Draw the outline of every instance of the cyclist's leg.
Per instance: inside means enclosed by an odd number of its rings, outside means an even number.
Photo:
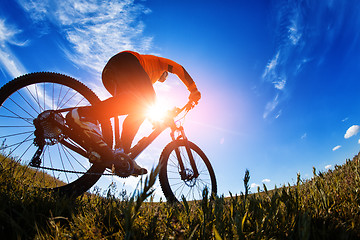
[[[133,140],[141,125],[144,122],[145,118],[136,114],[129,114],[125,119],[122,126],[121,141],[123,148],[125,153],[129,153]]]
[[[145,108],[155,100],[155,93],[150,79],[138,60],[132,53],[123,52],[114,56],[109,60],[104,69],[102,75],[102,80],[103,84],[108,91],[113,96],[101,102],[90,107],[84,107],[79,110],[81,114],[87,115],[97,119],[102,118],[108,118],[121,115],[125,115],[133,113],[137,114],[141,114],[143,110],[139,110]]]
[[[129,89],[134,96],[130,98],[132,98],[132,102],[127,102],[129,108],[128,115],[124,121],[122,130],[121,139],[125,152],[129,152],[131,147],[132,142],[135,136],[141,125],[145,119],[145,113],[147,108],[154,103],[155,99],[155,92],[153,88],[152,84],[149,78],[145,72],[145,76],[139,74],[133,81],[134,88]]]
[[[80,131],[93,150],[94,150],[106,159],[113,160],[113,152],[111,146],[109,146],[103,141],[101,132],[96,121],[101,120],[108,119],[114,116],[128,114],[132,109],[131,105],[136,100],[135,95],[125,91],[116,91],[116,89],[125,90],[130,86],[126,86],[130,75],[130,78],[138,67],[139,63],[136,57],[129,53],[126,54],[119,54],[110,59],[103,72],[103,83],[107,90],[114,96],[104,101],[96,103],[91,106],[77,108],[70,112],[67,117],[69,126],[72,126],[76,130]]]
[[[113,97],[104,101],[98,111],[104,111],[104,109],[113,109],[110,111],[115,116],[128,114],[128,117],[124,121],[121,136],[122,145],[125,153],[129,153],[132,142],[140,126],[143,122],[145,118],[144,112],[147,107],[152,104],[155,98],[155,93],[150,79],[138,60],[134,55],[127,53],[120,53],[109,60],[103,71],[103,84],[113,96]],[[141,167],[134,162],[134,174],[146,174],[147,170]]]
[[[128,53],[126,54],[119,54],[113,57],[108,63],[103,72],[103,82],[108,91],[114,95],[113,98],[106,100],[107,104],[114,106],[115,117],[117,115],[129,114],[123,122],[121,137],[121,142],[125,153],[129,153],[134,138],[145,118],[144,114],[147,107],[155,101],[155,92],[149,77],[136,57]],[[148,171],[141,167],[134,162],[134,174],[144,174]]]
[[[155,100],[155,93],[151,81],[136,57],[128,53],[126,54],[119,54],[110,59],[103,72],[103,83],[106,88],[113,96],[108,99],[98,103],[90,107],[85,107],[78,110],[81,115],[89,116],[96,119],[108,118],[120,115],[125,115],[129,114],[131,116],[124,122],[121,140],[124,140],[126,151],[128,152],[131,146],[131,144],[141,124],[144,120],[144,109]],[[134,170],[136,174],[145,174],[147,170],[142,168],[135,163]],[[110,150],[112,148],[106,147]]]

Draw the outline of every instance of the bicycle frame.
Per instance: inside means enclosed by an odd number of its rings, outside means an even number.
[[[170,127],[171,131],[170,135],[173,142],[174,141],[180,139],[187,139],[184,130],[183,126],[177,126],[174,118],[184,111],[188,111],[195,106],[191,103],[187,103],[184,107],[180,108],[175,108],[169,112],[169,116],[163,123],[156,126],[153,132],[139,140],[137,144],[133,147],[130,150],[129,156],[133,159],[135,159],[167,128]],[[193,169],[194,174],[191,178],[195,178],[199,176],[198,170],[195,163],[190,147],[186,146],[186,150],[190,160],[191,165]],[[117,117],[115,117],[114,125],[115,139],[115,146],[120,146],[120,131],[119,127],[120,127],[119,121]],[[185,173],[185,169],[179,149],[176,149],[176,155],[179,162],[181,173],[180,171],[183,181],[186,177],[184,173]],[[176,138],[175,136],[176,132],[180,134]]]
[[[181,108],[175,108],[167,114],[169,115],[164,123],[156,125],[155,129],[149,135],[142,138],[138,142],[135,146],[130,149],[129,157],[135,160],[163,131],[169,127],[171,131],[170,135],[172,140],[173,141],[181,139],[187,140],[184,130],[183,126],[177,126],[176,121],[173,119],[185,110],[187,114],[187,112],[194,107],[194,104],[189,102]],[[181,176],[182,180],[195,178],[199,176],[198,170],[192,153],[190,147],[186,146],[186,151],[189,157],[190,163],[193,170],[193,175],[189,177],[185,173],[185,169],[179,149],[175,150],[177,158],[179,162]],[[85,157],[89,157],[87,152],[80,148],[75,146],[64,139],[60,139],[61,144]],[[115,148],[120,146],[120,126],[118,117],[115,117],[114,122]],[[58,126],[61,127],[65,134],[69,136],[74,142],[81,143],[81,136],[74,135],[68,127],[64,126]],[[70,111],[75,108],[67,108],[53,111],[53,113],[58,113]]]
[[[177,108],[168,112],[168,116],[160,122],[153,121],[153,129],[140,135],[141,140],[135,142],[127,153],[121,152],[120,137],[122,117],[112,118],[99,116],[98,126],[77,126],[76,115],[76,110],[86,106],[96,105],[101,101],[92,90],[78,80],[60,73],[40,72],[26,74],[18,77],[1,87],[0,106],[2,136],[0,136],[2,144],[1,149],[5,158],[0,161],[5,169],[18,176],[17,180],[21,184],[41,190],[55,192],[62,196],[77,197],[92,188],[103,175],[106,179],[100,182],[98,186],[116,176],[124,178],[142,173],[133,158],[141,165],[140,154],[145,154],[147,146],[151,153],[154,149],[149,145],[156,143],[155,139],[165,130],[169,129],[170,137],[167,142],[163,142],[163,149],[158,156],[158,163],[156,157],[152,159],[153,164],[157,165],[156,171],[162,191],[167,200],[173,203],[181,200],[183,196],[192,200],[201,199],[204,187],[210,189],[215,195],[217,191],[216,175],[210,161],[202,149],[189,139],[185,132],[184,120],[189,110],[194,107],[195,103],[186,104],[183,108]],[[159,108],[155,106],[151,109],[144,109],[150,120],[164,114],[155,115]],[[90,134],[92,128],[99,132],[100,136]]]

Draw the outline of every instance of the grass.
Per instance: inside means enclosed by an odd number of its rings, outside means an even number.
[[[264,191],[250,194],[249,189],[250,173],[246,171],[243,183],[246,191],[238,195],[232,195],[228,198],[221,196],[212,200],[205,188],[202,200],[195,202],[189,202],[184,199],[181,204],[171,205],[165,202],[153,202],[151,196],[153,192],[152,186],[156,179],[158,169],[154,169],[149,176],[142,183],[142,190],[129,195],[112,185],[107,189],[105,196],[99,192],[88,193],[76,199],[71,199],[48,194],[19,184],[16,180],[16,175],[10,173],[10,169],[0,168],[0,234],[5,239],[360,239],[360,167],[359,156],[355,156],[353,160],[347,160],[345,164],[327,172],[314,172],[313,178],[308,180],[301,179],[301,175],[297,175],[297,183],[268,191],[264,184]]]

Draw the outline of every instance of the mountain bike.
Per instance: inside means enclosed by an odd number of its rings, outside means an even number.
[[[113,174],[101,163],[91,161],[94,156],[94,151],[88,147],[82,136],[74,132],[67,123],[65,117],[68,112],[77,107],[91,105],[101,101],[94,92],[76,79],[59,73],[43,72],[25,74],[16,78],[4,85],[0,90],[0,156],[2,168],[10,168],[13,174],[22,184],[51,191],[56,191],[67,195],[78,196],[89,190],[98,181],[101,176]],[[195,106],[188,102],[184,107],[171,110],[163,123],[155,125],[152,132],[132,147],[130,153],[123,159],[123,177],[130,176],[133,168],[129,159],[136,159],[165,129],[170,128],[171,142],[166,145],[160,156],[159,162],[160,166],[159,175],[160,184],[166,199],[170,202],[180,201],[183,196],[188,200],[201,199],[203,191],[206,187],[210,193],[217,194],[217,185],[214,171],[209,160],[200,148],[188,140],[181,122],[175,119],[182,113],[184,118],[188,111]],[[119,117],[100,121],[100,126],[105,141],[116,152],[120,142]]]

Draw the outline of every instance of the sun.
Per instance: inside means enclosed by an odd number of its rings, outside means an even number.
[[[162,101],[156,101],[155,104],[151,105],[147,110],[146,115],[147,119],[152,123],[160,123],[164,121],[168,113],[169,109],[170,109],[168,104],[166,102]]]

